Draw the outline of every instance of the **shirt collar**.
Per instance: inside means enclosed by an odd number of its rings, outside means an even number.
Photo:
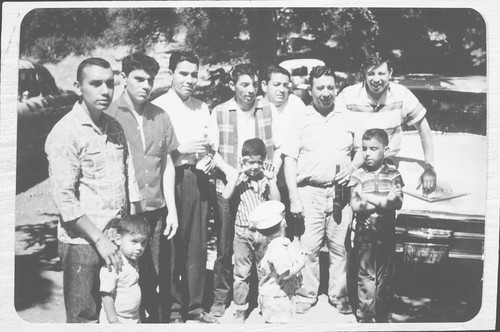
[[[76,118],[82,125],[86,125],[91,126],[95,130],[100,133],[101,131],[99,128],[92,120],[88,110],[84,108],[80,102],[76,102],[73,107],[73,110]],[[106,114],[105,116],[104,112],[101,116],[101,121],[105,121]]]
[[[264,98],[261,98],[257,97],[252,108],[247,112],[250,112],[254,114],[259,110],[260,110],[264,107],[266,102],[262,100]],[[238,105],[236,101],[235,97],[229,100],[229,102],[228,107],[229,111],[238,111],[236,110],[242,111]]]

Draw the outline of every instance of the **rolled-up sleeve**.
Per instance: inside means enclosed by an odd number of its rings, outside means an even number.
[[[298,159],[300,148],[301,123],[303,119],[302,117],[295,117],[293,122],[290,122],[286,134],[283,135],[283,140],[281,143],[281,152],[282,154],[293,158]]]
[[[72,135],[69,135],[67,131],[61,130],[54,130],[49,135],[46,142],[45,148],[49,164],[49,176],[53,198],[61,216],[61,222],[68,222],[82,217],[85,213],[83,208],[77,196],[78,188],[78,182],[80,174],[81,166],[78,154],[78,146]]]

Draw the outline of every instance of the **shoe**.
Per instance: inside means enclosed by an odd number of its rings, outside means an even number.
[[[358,323],[376,323],[375,318],[371,317],[367,317],[363,318],[358,318]]]
[[[346,302],[332,303],[330,300],[329,302],[330,304],[337,309],[338,312],[345,315],[350,314],[354,313],[353,312],[352,308],[348,302]]]
[[[226,306],[225,303],[213,303],[213,304],[210,310],[210,314],[216,317],[220,317],[224,316],[226,310]]]
[[[295,306],[295,312],[298,314],[303,314],[307,312],[311,309],[312,305],[311,303],[297,302]]]
[[[192,317],[192,319],[201,323],[206,323],[210,324],[219,323],[218,319],[211,314],[204,311],[199,314]]]
[[[240,323],[240,324],[245,322],[246,316],[246,311],[244,310],[236,310],[233,317],[234,317],[234,322],[236,323]]]
[[[185,323],[183,319],[181,318],[174,318],[170,319],[169,323],[172,324],[183,324]]]

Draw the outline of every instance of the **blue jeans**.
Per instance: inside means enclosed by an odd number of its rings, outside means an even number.
[[[234,302],[237,310],[244,310],[248,309],[248,297],[250,285],[249,281],[253,264],[254,262],[256,265],[259,282],[261,280],[261,276],[259,273],[259,266],[267,247],[267,242],[266,237],[261,234],[256,230],[252,231],[245,227],[235,226],[234,247],[234,256],[235,260],[234,271]]]
[[[385,319],[390,312],[390,303],[392,294],[391,290],[393,263],[393,257],[395,250],[395,235],[394,216],[393,217],[376,219],[371,217],[366,220],[357,220],[356,230],[355,234],[353,256],[356,262],[357,296],[356,306],[358,307],[356,315],[361,318],[368,318]]]
[[[63,288],[67,323],[97,323],[101,304],[99,289],[100,285],[99,278],[99,272],[101,267],[100,258],[94,246],[86,244],[70,244],[59,242],[58,247],[58,253],[61,260],[63,268]]]
[[[233,247],[234,227],[234,223],[237,207],[237,200],[234,198],[238,196],[233,194],[233,198],[229,200],[224,199],[220,193],[217,193],[217,201],[215,217],[215,225],[217,237],[217,257],[214,263],[214,303],[222,303],[226,304],[232,301],[230,297],[233,273],[232,262]]]

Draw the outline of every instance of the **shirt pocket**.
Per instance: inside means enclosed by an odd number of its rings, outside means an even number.
[[[83,155],[82,160],[82,174],[84,178],[99,179],[104,177],[104,170],[106,165],[105,156],[104,158],[105,153],[100,149],[96,147],[89,147]]]

